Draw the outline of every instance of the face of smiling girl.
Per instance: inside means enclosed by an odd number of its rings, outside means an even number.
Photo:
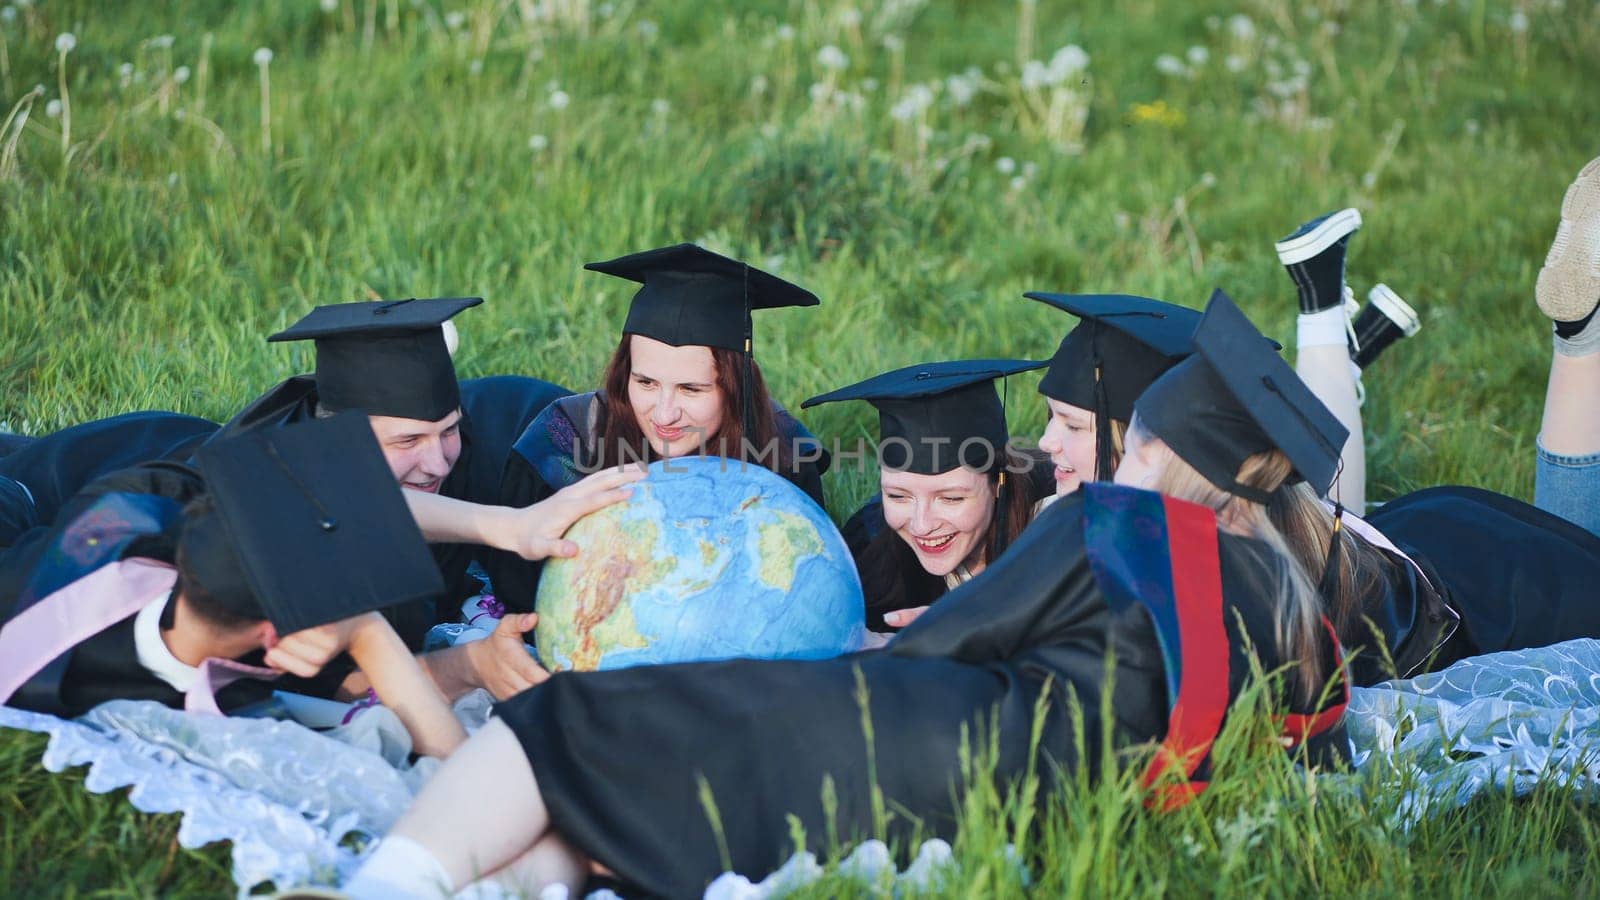
[[[1050,455],[1051,461],[1055,464],[1056,494],[1060,496],[1072,493],[1085,481],[1091,481],[1095,478],[1096,436],[1094,414],[1089,410],[1046,397],[1049,415],[1045,430],[1039,440],[1039,449]]]
[[[964,563],[975,574],[983,567],[983,543],[993,515],[995,492],[987,474],[965,467],[936,475],[928,475],[880,470],[884,515],[887,525],[912,548],[923,568],[932,575],[945,576]]]
[[[675,457],[698,452],[703,442],[713,440],[723,423],[723,391],[718,387],[716,368],[711,349],[703,346],[674,346],[640,335],[630,337],[631,372],[628,383],[628,399],[640,429],[655,453],[662,457]]]

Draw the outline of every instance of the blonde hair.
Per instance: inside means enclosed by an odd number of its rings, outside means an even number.
[[[1376,594],[1394,563],[1379,550],[1342,527],[1337,533],[1340,543],[1335,580],[1328,594],[1322,598],[1336,632],[1347,645],[1361,645],[1374,637],[1363,620],[1362,598]],[[1333,517],[1312,488],[1304,481],[1275,490],[1267,507],[1268,516],[1284,538],[1291,552],[1320,589],[1335,533]]]
[[[1268,514],[1264,506],[1218,488],[1174,452],[1152,486],[1163,494],[1207,506],[1217,512],[1219,528],[1255,539],[1266,546],[1268,554],[1259,560],[1272,583],[1260,585],[1268,596],[1274,597],[1275,638],[1283,658],[1294,661],[1292,681],[1301,702],[1314,702],[1322,689],[1326,670],[1320,630],[1321,599],[1302,562]],[[1235,477],[1239,484],[1273,493],[1291,474],[1292,464],[1282,452],[1271,449],[1246,458]]]

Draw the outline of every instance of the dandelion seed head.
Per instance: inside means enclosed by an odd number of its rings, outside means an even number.
[[[860,11],[853,7],[847,7],[839,12],[838,17],[839,22],[843,27],[851,29],[859,27],[862,21],[862,15]]]
[[[482,59],[472,59],[468,65],[468,71],[470,75],[475,76],[481,75],[484,68],[484,63]]]
[[[651,104],[651,112],[658,117],[665,117],[671,112],[671,105],[669,101],[663,98],[655,98]]]
[[[61,115],[62,109],[62,102],[58,99],[51,99],[46,105],[45,112],[48,118],[57,118]]]
[[[816,61],[822,68],[832,71],[841,71],[848,68],[849,62],[847,55],[835,45],[826,45],[819,50],[816,57]]]
[[[769,87],[769,82],[766,76],[761,74],[757,74],[751,80],[749,89],[751,94],[757,96],[765,95]]]
[[[1055,83],[1047,66],[1041,62],[1034,60],[1025,62],[1019,79],[1021,87],[1025,90],[1036,91]]]
[[[1368,189],[1375,187],[1377,180],[1377,173],[1369,171],[1363,174],[1361,181],[1363,188]]]
[[[796,34],[796,30],[792,25],[786,24],[780,24],[776,30],[775,34],[779,41],[786,43],[792,42],[795,38]]]
[[[1086,70],[1090,62],[1090,56],[1083,48],[1075,44],[1069,44],[1057,50],[1051,59],[1049,67],[1050,73],[1057,83],[1065,80]]]
[[[70,32],[63,32],[56,37],[54,45],[57,52],[63,54],[71,52],[76,46],[77,40],[74,34]]]
[[[1187,69],[1181,60],[1170,54],[1161,54],[1155,61],[1155,68],[1161,74],[1170,76],[1181,77],[1187,74]]]
[[[1205,47],[1196,45],[1189,48],[1186,53],[1186,58],[1190,64],[1198,67],[1206,64],[1209,60],[1209,50]]]
[[[536,153],[540,153],[547,149],[549,145],[549,141],[546,135],[537,133],[530,136],[528,140],[528,146],[530,150]]]
[[[1242,57],[1236,54],[1229,54],[1225,59],[1225,66],[1230,72],[1237,73],[1241,72],[1246,68],[1247,64],[1246,60]]]
[[[172,47],[175,42],[175,36],[169,33],[156,36],[149,41],[150,46],[156,49],[168,49]]]
[[[1015,160],[1008,156],[1003,156],[996,160],[995,165],[997,171],[1003,175],[1011,175],[1017,171],[1017,164]]]
[[[1256,33],[1255,25],[1249,17],[1243,14],[1235,14],[1228,19],[1228,29],[1231,35],[1236,39],[1243,41],[1253,38]]]
[[[264,47],[260,47],[255,50],[252,57],[254,63],[259,67],[265,67],[269,65],[273,58],[273,52],[270,48]]]
[[[323,12],[331,14],[337,11],[339,6],[339,0],[320,0],[320,7]]]
[[[978,83],[962,75],[955,75],[946,79],[945,85],[946,93],[957,107],[964,107],[970,104],[978,90]]]
[[[559,89],[554,91],[550,94],[547,102],[551,109],[557,111],[561,111],[565,109],[570,105],[571,99],[567,93]]]
[[[1208,189],[1214,187],[1217,183],[1217,178],[1214,173],[1207,171],[1201,174],[1199,181],[1201,186]]]
[[[887,34],[882,39],[882,46],[887,50],[891,52],[897,52],[903,50],[904,46],[904,40],[900,36],[893,34]]]
[[[173,78],[174,82],[181,85],[187,82],[191,76],[191,69],[187,66],[178,66],[173,73]],[[131,64],[129,68],[131,74]]]
[[[1530,23],[1527,14],[1523,11],[1519,9],[1512,12],[1508,20],[1508,24],[1511,31],[1518,34],[1527,33]]]
[[[445,25],[451,30],[459,30],[465,24],[466,16],[464,12],[458,10],[449,12],[445,17]]]
[[[879,86],[877,79],[869,77],[861,81],[860,86],[861,90],[868,93],[875,92]]]
[[[833,90],[827,83],[818,82],[810,85],[808,91],[808,95],[813,103],[818,104],[825,102]]]
[[[639,37],[647,41],[653,41],[658,37],[660,28],[658,23],[652,20],[645,19],[639,22],[636,26],[636,31]]]
[[[1013,177],[1010,181],[1010,189],[1013,191],[1020,191],[1028,182],[1026,178],[1020,175]]]
[[[17,11],[14,6],[8,5],[0,8],[0,22],[10,23],[16,20]]]
[[[123,62],[118,67],[118,73],[120,78],[126,80],[131,78],[134,72],[134,65],[130,62]]]

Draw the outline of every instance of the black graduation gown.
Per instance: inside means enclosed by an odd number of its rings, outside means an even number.
[[[517,438],[507,459],[500,486],[498,504],[520,508],[538,502],[587,475],[597,457],[600,406],[598,391],[564,397],[548,405]],[[803,425],[774,401],[773,410],[780,438],[786,447],[803,447],[811,460],[796,459],[792,470],[778,473],[807,493],[819,506],[825,506],[821,479],[831,463],[831,457]],[[492,552],[483,557],[497,598],[512,612],[531,612],[542,565],[505,552]]]
[[[702,786],[714,799],[731,868],[754,879],[770,872],[794,852],[786,817],[793,814],[805,830],[808,849],[825,852],[830,829],[846,842],[872,834],[871,771],[894,818],[887,837],[904,843],[919,820],[923,836],[953,836],[958,808],[964,728],[974,736],[998,724],[997,780],[1010,782],[1026,770],[1034,708],[1043,697],[1046,713],[1040,749],[1047,796],[1055,771],[1098,763],[1106,655],[1115,659],[1108,715],[1117,745],[1156,741],[1168,731],[1170,675],[1152,616],[1140,602],[1113,604],[1088,550],[1083,492],[1049,507],[997,562],[950,594],[885,648],[828,661],[731,661],[558,675],[496,707],[526,749],[555,829],[631,885],[669,897],[695,897],[726,867],[701,800]],[[1268,671],[1276,667],[1270,609],[1255,585],[1273,583],[1264,574],[1265,547],[1223,534],[1211,565],[1220,565],[1219,628],[1240,616]],[[1191,660],[1188,642],[1182,651],[1184,676],[1225,682],[1228,699],[1237,694],[1248,676],[1242,641],[1229,625],[1226,675]],[[1080,760],[1068,697],[1082,703],[1086,757]],[[866,690],[872,725],[871,748],[863,731],[857,683]],[[829,823],[821,797],[828,778],[838,805]]]
[[[206,419],[165,411],[144,411],[124,414],[77,425],[28,441],[0,459],[0,547],[8,546],[30,527],[54,523],[64,503],[98,477],[139,463],[156,460],[184,460],[219,427]],[[9,479],[26,487],[26,493],[4,482]]]
[[[1429,667],[1435,671],[1464,656],[1543,646],[1580,637],[1600,637],[1600,538],[1571,522],[1510,497],[1477,488],[1447,485],[1413,492],[1383,505],[1366,519],[1403,551],[1414,558],[1461,620],[1459,635],[1444,645]],[[1425,587],[1395,590],[1390,605],[1398,622],[1426,621],[1433,615]]]
[[[173,707],[181,707],[185,697],[139,664],[134,637],[134,617],[130,616],[107,627],[51,662],[22,686],[9,702],[13,706],[61,716],[76,716],[109,699],[154,700]],[[203,491],[203,483],[192,469],[177,463],[155,461],[105,475],[83,488],[64,505],[53,527],[36,527],[0,555],[0,607],[7,622],[19,611],[18,602],[41,557],[66,527],[108,493],[123,493],[170,499],[174,513],[166,527],[136,538],[116,554],[116,558],[145,557],[171,563],[180,524],[174,512]],[[226,710],[265,697],[273,687],[261,682],[241,682],[220,692],[218,703]]]
[[[482,504],[499,503],[501,476],[514,441],[546,405],[569,392],[560,386],[525,376],[495,376],[460,381],[463,416],[460,423],[461,453],[449,476],[440,484],[440,495]],[[472,562],[488,553],[488,549],[466,544],[434,543],[429,547],[445,580],[446,591],[437,609],[418,610],[414,616],[402,620],[399,609],[385,612],[412,650],[419,649],[428,627],[439,622],[456,621],[462,601],[480,591],[482,584],[468,573]],[[315,377],[301,374],[285,380],[245,407],[217,432],[220,439],[258,428],[278,427],[314,418],[317,401]]]

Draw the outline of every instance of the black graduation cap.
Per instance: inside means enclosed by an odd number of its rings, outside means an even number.
[[[1110,420],[1130,421],[1135,399],[1160,375],[1191,353],[1190,339],[1201,317],[1198,311],[1146,297],[1117,294],[1068,294],[1029,292],[1023,295],[1065,311],[1082,320],[1062,340],[1039,386],[1040,394],[1094,412],[1097,441],[1096,479],[1104,481],[1112,477]]]
[[[1227,295],[1215,290],[1193,338],[1195,354],[1156,380],[1134,405],[1141,424],[1217,487],[1260,503],[1268,500],[1266,493],[1234,482],[1239,466],[1250,456],[1269,449],[1280,449],[1294,466],[1294,475],[1308,482],[1319,494],[1326,494],[1337,471],[1348,430],[1310,390]]]
[[[750,312],[758,309],[817,306],[820,300],[812,293],[769,273],[687,242],[584,265],[586,269],[641,283],[632,300],[623,331],[643,335],[674,346],[701,345],[740,351],[750,351],[751,331]]]
[[[361,302],[318,306],[289,328],[269,336],[268,342],[314,340],[316,349],[316,383],[319,403],[332,411],[359,410],[369,414],[433,421],[441,419],[461,406],[458,382],[442,329],[443,323],[463,310],[481,304],[481,297]]]
[[[245,618],[269,620],[282,635],[381,608],[435,597],[444,591],[442,578],[386,464],[365,415],[353,411],[269,430],[257,430],[203,446],[196,454],[211,503],[186,521],[179,539],[178,559],[183,571],[223,607]]]
[[[801,408],[837,401],[866,400],[878,409],[880,418],[879,459],[886,468],[926,475],[941,474],[962,465],[987,471],[1006,462],[1004,449],[1009,438],[1002,401],[992,382],[996,379],[1045,366],[1043,362],[1003,359],[980,359],[933,362],[898,369],[804,401]]]

